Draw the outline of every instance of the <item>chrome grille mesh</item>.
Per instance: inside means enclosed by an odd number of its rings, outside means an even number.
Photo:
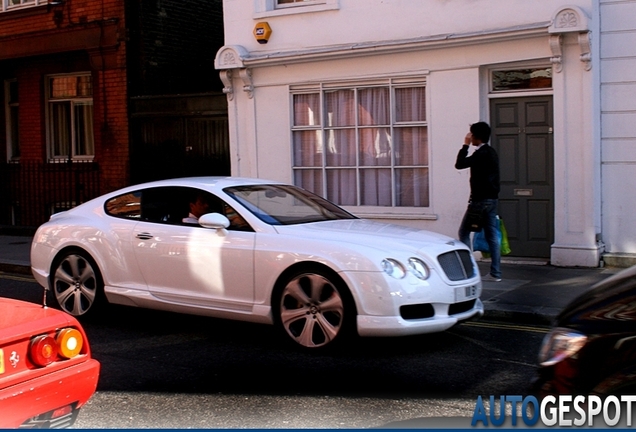
[[[438,256],[438,261],[440,264],[442,269],[448,278],[452,281],[457,281],[469,279],[475,276],[475,272],[471,257],[471,253],[466,250],[456,250],[454,251],[448,252]]]

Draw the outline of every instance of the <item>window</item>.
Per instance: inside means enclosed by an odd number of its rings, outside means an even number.
[[[5,81],[5,106],[7,151],[8,160],[14,160],[20,157],[19,132],[19,110],[18,87],[18,83],[16,79]]]
[[[105,202],[104,207],[106,214],[115,217],[155,223],[177,225],[190,225],[183,219],[188,217],[189,209],[189,202],[194,199],[200,198],[208,204],[207,212],[214,212],[224,214],[230,222],[227,229],[231,231],[253,231],[250,225],[228,204],[211,193],[197,189],[175,186],[168,186],[164,187],[156,187],[128,193],[114,197]]]
[[[320,1],[312,0],[277,0],[277,4],[280,6],[284,6],[296,4],[301,3],[325,3]]]
[[[338,0],[254,0],[254,19],[260,19],[275,16],[294,14],[310,13],[317,12],[335,10],[339,9],[339,4]]]
[[[8,11],[16,9],[36,6],[40,5],[44,5],[48,3],[48,0],[0,0],[0,11],[5,12],[3,11]]]
[[[522,69],[500,70],[495,70],[491,72],[492,77],[491,86],[493,92],[517,91],[522,90],[529,90],[548,89],[552,87],[552,71],[551,67],[545,67],[543,68]]]
[[[428,134],[426,116],[425,87],[423,83],[416,85],[397,85],[392,83],[387,85],[334,88],[323,88],[319,91],[292,94],[293,114],[292,138],[293,142],[293,167],[295,184],[305,188],[340,205],[354,206],[407,207],[429,207]]]
[[[49,151],[51,159],[90,159],[94,154],[93,111],[92,88],[91,74],[54,76],[48,78],[48,125]]]

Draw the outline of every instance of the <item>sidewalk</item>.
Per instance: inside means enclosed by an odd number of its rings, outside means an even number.
[[[501,282],[484,282],[481,298],[485,307],[485,319],[528,324],[550,325],[552,320],[565,305],[596,283],[621,270],[617,268],[564,268],[551,266],[544,262],[508,258],[504,257],[502,267],[503,278]],[[25,275],[31,275],[30,264],[30,246],[32,237],[28,235],[4,234],[0,232],[0,272]],[[488,273],[489,261],[478,261],[481,274]]]

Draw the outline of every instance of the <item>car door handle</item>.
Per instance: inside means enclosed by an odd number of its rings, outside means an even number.
[[[154,236],[149,233],[145,232],[143,232],[138,234],[135,236],[139,239],[146,240],[154,238],[152,237]]]

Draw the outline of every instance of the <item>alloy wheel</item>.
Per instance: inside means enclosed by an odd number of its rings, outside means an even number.
[[[328,345],[342,332],[344,322],[345,308],[343,298],[334,284],[324,276],[317,274],[301,274],[290,280],[282,291],[280,306],[280,319],[283,327],[289,336],[300,345],[307,348],[316,348]]]
[[[81,255],[77,254],[69,254],[59,262],[54,274],[53,281],[53,292],[56,300],[61,309],[74,316],[81,316],[88,312],[91,308],[96,300],[98,288],[98,277],[95,270],[89,261]]]

